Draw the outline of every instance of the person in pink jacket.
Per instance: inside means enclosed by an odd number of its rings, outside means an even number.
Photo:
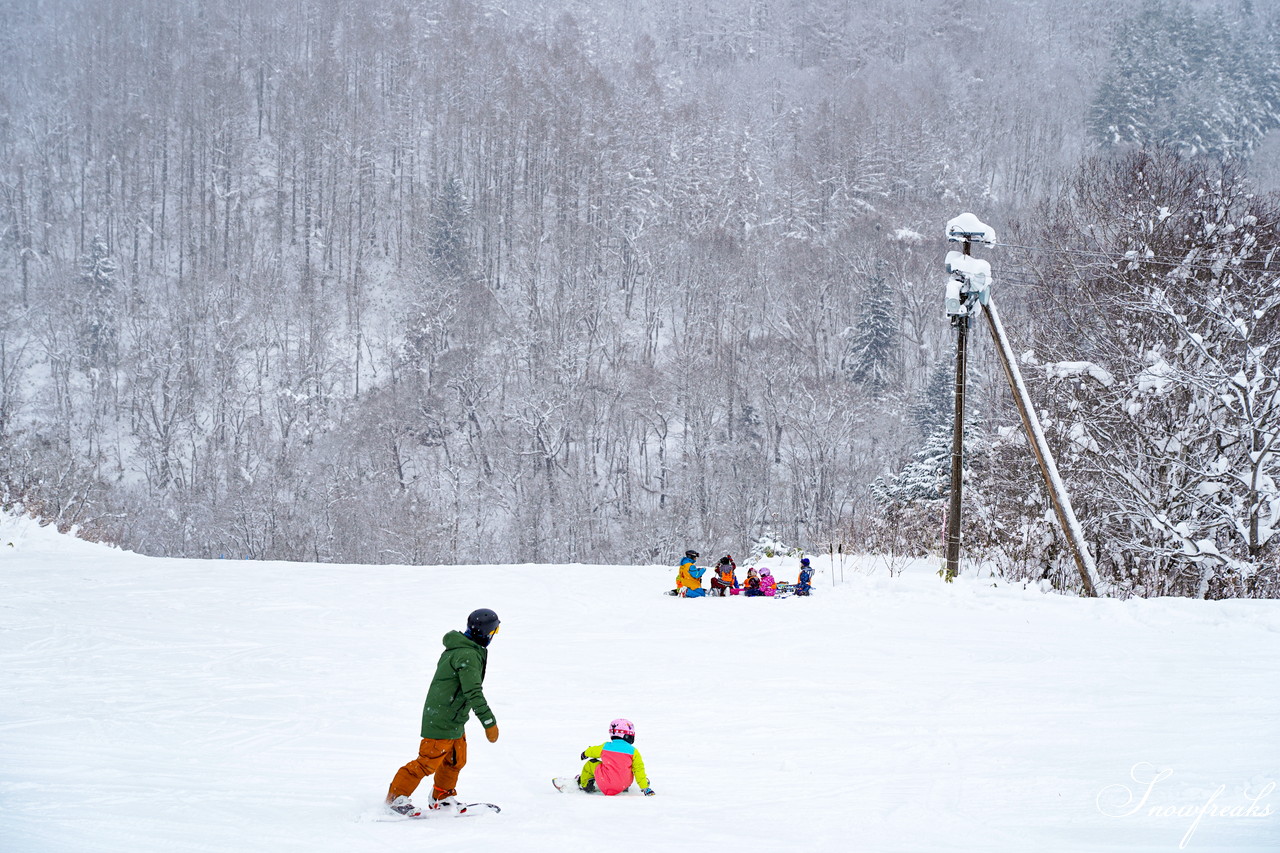
[[[638,783],[644,796],[651,796],[655,793],[650,786],[641,755],[634,747],[635,729],[632,723],[625,719],[614,719],[609,726],[611,741],[585,749],[581,756],[586,762],[577,781],[579,789],[586,793],[601,793],[607,796],[614,796],[628,789],[633,782]]]
[[[770,570],[766,568],[760,570],[760,589],[763,595],[772,597],[776,595],[776,581]]]

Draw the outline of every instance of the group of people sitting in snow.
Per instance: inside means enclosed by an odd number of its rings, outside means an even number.
[[[792,586],[775,579],[770,569],[749,567],[744,581],[740,584],[736,572],[736,564],[731,555],[722,556],[712,571],[710,582],[710,594],[714,596],[737,595],[775,597],[781,587],[793,594],[806,596],[810,594],[813,571],[808,557],[801,559],[798,581]],[[692,549],[685,552],[684,558],[679,565],[676,588],[671,594],[689,598],[706,596],[708,591],[702,587],[702,580],[708,569],[695,565],[700,553]]]

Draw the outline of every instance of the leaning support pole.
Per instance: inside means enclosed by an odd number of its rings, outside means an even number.
[[[1050,450],[1007,339],[994,302],[989,301],[984,310],[996,345],[997,352],[1009,383],[1027,435],[1051,498],[1059,522],[1064,532],[1080,575],[1087,596],[1097,597],[1099,585],[1096,566],[1088,550],[1078,521]]]

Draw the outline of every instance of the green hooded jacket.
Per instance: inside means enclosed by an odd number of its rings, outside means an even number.
[[[425,699],[422,720],[421,737],[433,739],[457,739],[463,737],[465,723],[471,710],[486,729],[495,724],[495,718],[482,692],[482,685],[487,664],[487,650],[461,632],[451,631],[442,638],[445,650],[440,657]]]

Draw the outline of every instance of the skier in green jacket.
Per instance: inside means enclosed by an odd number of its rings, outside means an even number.
[[[482,690],[489,644],[499,629],[500,621],[492,609],[479,609],[469,614],[466,632],[451,631],[442,638],[445,648],[440,657],[424,703],[419,756],[401,768],[392,781],[386,799],[388,807],[399,814],[416,817],[422,813],[410,798],[424,777],[434,776],[434,788],[427,807],[432,810],[455,810],[458,804],[455,787],[459,774],[467,759],[464,725],[472,711],[479,718],[489,742],[496,742],[500,731]]]

